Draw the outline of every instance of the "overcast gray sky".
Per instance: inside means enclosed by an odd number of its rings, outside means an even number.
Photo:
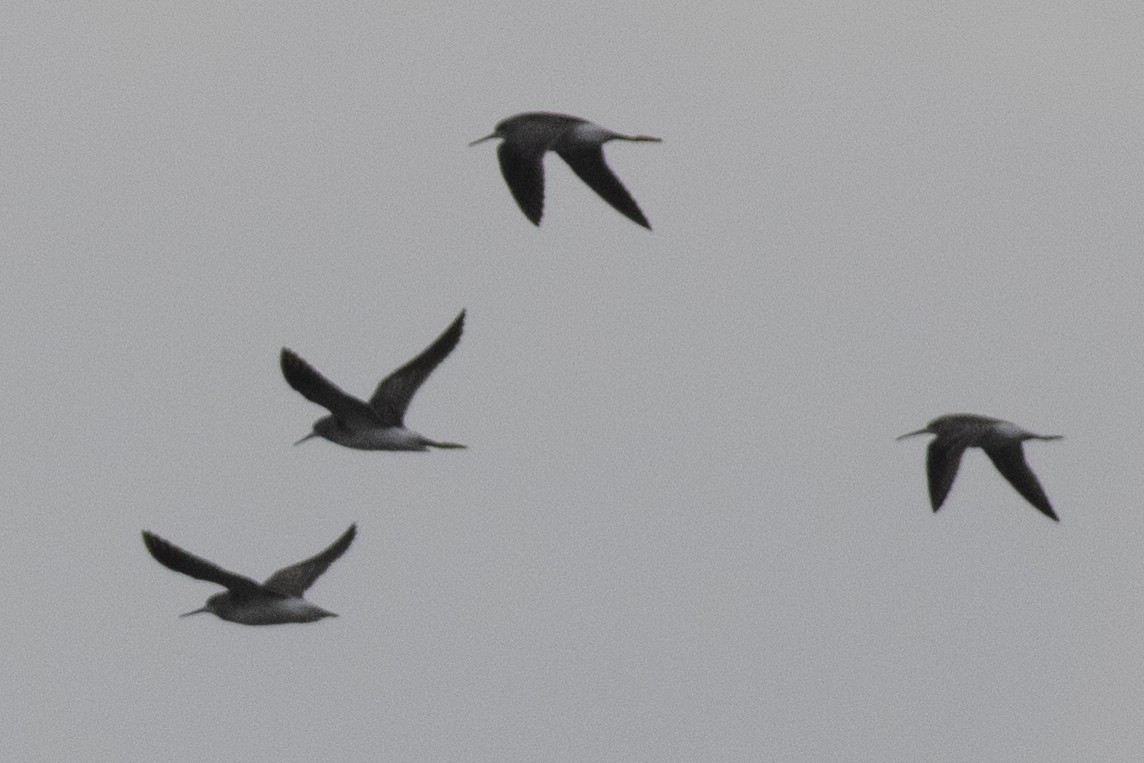
[[[4,507],[0,758],[36,760],[1138,760],[1144,753],[1142,434],[1144,13],[1138,3],[810,4],[799,1],[674,8],[661,4],[175,3],[24,4],[7,8],[0,29],[0,338],[4,352],[0,498]],[[417,395],[405,421],[426,436],[469,444],[470,450],[415,454],[353,452],[319,440],[292,447],[322,412],[284,384],[276,356],[287,345],[357,395],[436,338],[462,307],[470,311],[461,344]],[[558,110],[664,143],[608,145],[606,155],[653,224],[650,234],[611,209],[550,156],[546,216],[537,230],[517,210],[498,172],[493,144],[466,147],[504,117],[526,110]],[[359,538],[307,596],[341,617],[305,626],[247,628],[205,616],[177,619],[219,589],[163,569],[143,549],[142,528],[259,579],[324,547],[356,520]],[[1062,521],[1055,525],[1022,500],[978,450],[969,453],[943,511],[928,509],[923,440],[893,441],[944,412],[993,414],[1062,439],[1025,448]]]

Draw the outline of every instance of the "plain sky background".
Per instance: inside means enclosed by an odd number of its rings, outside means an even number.
[[[7,6],[0,27],[0,331],[2,370],[0,757],[11,760],[1132,760],[1144,757],[1144,560],[1142,388],[1144,13],[1139,3],[645,3],[26,3]],[[290,346],[348,391],[361,395],[438,336],[462,307],[470,311],[462,342],[416,396],[405,421],[426,436],[469,444],[466,452],[360,453],[319,441],[291,447],[324,412],[289,389],[277,368],[279,347]],[[538,230],[523,218],[500,177],[493,144],[466,147],[505,117],[526,110],[558,110],[664,143],[608,145],[606,156],[653,224],[650,233],[622,217],[549,156],[546,217]],[[307,595],[341,617],[306,626],[242,627],[207,616],[177,619],[219,589],[161,568],[141,545],[142,528],[258,579],[323,548],[356,520],[358,540]],[[931,514],[924,479],[925,440],[893,441],[942,413],[993,414],[1063,441],[1030,443],[1025,452],[1063,521],[1055,525],[1022,500],[979,451],[970,451],[943,511]]]

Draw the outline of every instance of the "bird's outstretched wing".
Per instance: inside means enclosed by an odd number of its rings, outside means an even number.
[[[604,158],[602,144],[578,148],[560,148],[557,152],[571,168],[575,174],[609,204],[618,211],[636,223],[650,230],[650,224],[631,195],[607,165]]]
[[[356,534],[356,524],[354,524],[338,539],[326,549],[313,557],[277,571],[263,583],[265,588],[286,596],[300,596],[348,549]]]
[[[546,149],[544,144],[511,142],[506,140],[499,145],[497,153],[502,174],[514,198],[525,215],[533,224],[539,226],[544,206],[544,180],[543,155]]]
[[[430,374],[451,352],[459,342],[462,333],[465,314],[463,309],[452,324],[425,350],[381,381],[369,401],[369,405],[377,419],[385,426],[403,426],[403,417],[412,397]]]
[[[949,493],[958,471],[961,459],[966,448],[965,444],[937,436],[927,447],[927,477],[932,509],[935,513],[941,506]]]
[[[985,449],[986,453],[1002,475],[1027,501],[1044,514],[1055,521],[1060,521],[1053,509],[1036,476],[1028,466],[1023,453],[1023,446],[1018,442]]]
[[[223,586],[239,597],[263,594],[263,587],[254,580],[228,571],[213,563],[192,554],[148,531],[142,531],[143,541],[150,554],[160,563],[170,569],[197,579],[216,583]]]
[[[376,416],[370,406],[364,402],[344,392],[293,351],[283,347],[280,356],[280,364],[282,372],[289,385],[307,399],[327,409],[338,419],[347,423],[360,422],[372,426],[377,424]]]

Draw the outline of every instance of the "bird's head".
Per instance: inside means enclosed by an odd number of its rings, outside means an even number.
[[[185,617],[201,613],[212,613],[217,615],[227,593],[223,592],[210,596],[206,603],[202,608],[181,614],[180,617]]]
[[[312,431],[304,437],[293,444],[297,445],[315,437],[321,437],[326,439],[330,439],[329,434],[341,426],[340,422],[333,416],[326,416],[319,419],[314,423]]]

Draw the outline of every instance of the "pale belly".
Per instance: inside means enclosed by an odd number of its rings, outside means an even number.
[[[246,625],[263,625],[312,622],[334,614],[312,604],[301,598],[290,598],[260,603],[256,606],[244,607],[227,613],[229,620]]]
[[[389,450],[422,451],[427,450],[425,439],[421,435],[406,429],[391,427],[391,428],[363,430],[348,432],[338,432],[336,442],[347,447],[366,450]]]

